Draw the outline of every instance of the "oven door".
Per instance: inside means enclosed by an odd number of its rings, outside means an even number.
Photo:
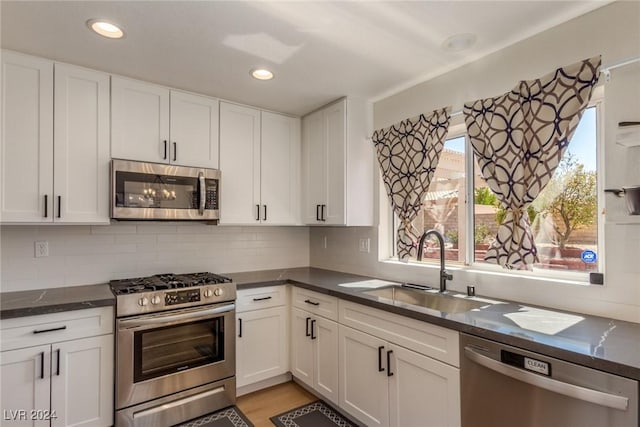
[[[116,400],[116,409],[120,409],[235,375],[235,303],[222,303],[156,314],[150,314],[117,320]]]

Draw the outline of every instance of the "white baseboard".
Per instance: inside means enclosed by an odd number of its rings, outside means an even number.
[[[291,373],[288,372],[283,374],[264,380],[237,388],[236,393],[237,397],[257,391],[266,388],[276,385],[291,381],[292,377]]]

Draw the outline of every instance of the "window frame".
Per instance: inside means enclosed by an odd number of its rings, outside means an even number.
[[[448,263],[448,268],[478,273],[498,274],[514,277],[527,277],[527,278],[589,285],[589,272],[569,271],[535,268],[531,271],[523,270],[506,270],[498,265],[475,261],[474,242],[475,219],[474,204],[469,202],[474,200],[474,161],[473,150],[463,117],[461,121],[462,112],[452,113],[452,120],[446,140],[465,136],[465,204],[464,208],[466,229],[465,236],[465,263]],[[605,259],[604,255],[605,241],[605,221],[603,216],[604,198],[604,124],[604,90],[603,86],[597,86],[594,91],[590,102],[587,108],[596,108],[596,167],[597,175],[596,179],[597,201],[597,241],[598,269],[594,272],[605,273]],[[396,229],[398,220],[387,199],[385,199],[390,221],[389,257],[384,261],[398,262],[396,250]],[[435,266],[439,261],[427,258],[422,261],[410,260],[409,264],[415,266]]]

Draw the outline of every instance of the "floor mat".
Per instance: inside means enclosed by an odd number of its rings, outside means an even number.
[[[231,406],[231,407],[215,412],[179,425],[174,427],[255,427],[236,406]]]
[[[296,408],[279,415],[270,418],[273,423],[279,427],[357,427],[347,420],[334,409],[323,401],[319,400],[309,404]]]

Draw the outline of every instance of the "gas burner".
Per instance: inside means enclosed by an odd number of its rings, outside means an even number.
[[[153,276],[129,279],[115,280],[110,282],[111,287],[116,295],[130,294],[135,293],[161,291],[166,290],[225,283],[231,283],[231,279],[211,273],[204,272],[189,274],[182,274],[178,275],[170,273],[154,275]]]
[[[207,284],[228,283],[232,280],[226,277],[207,272],[202,272],[200,273],[196,273],[184,275],[182,276],[189,278],[194,285]]]
[[[168,274],[160,274],[152,276],[150,277],[152,278],[156,278],[161,281],[164,282],[169,282],[177,280],[177,276],[171,273],[166,273]]]

